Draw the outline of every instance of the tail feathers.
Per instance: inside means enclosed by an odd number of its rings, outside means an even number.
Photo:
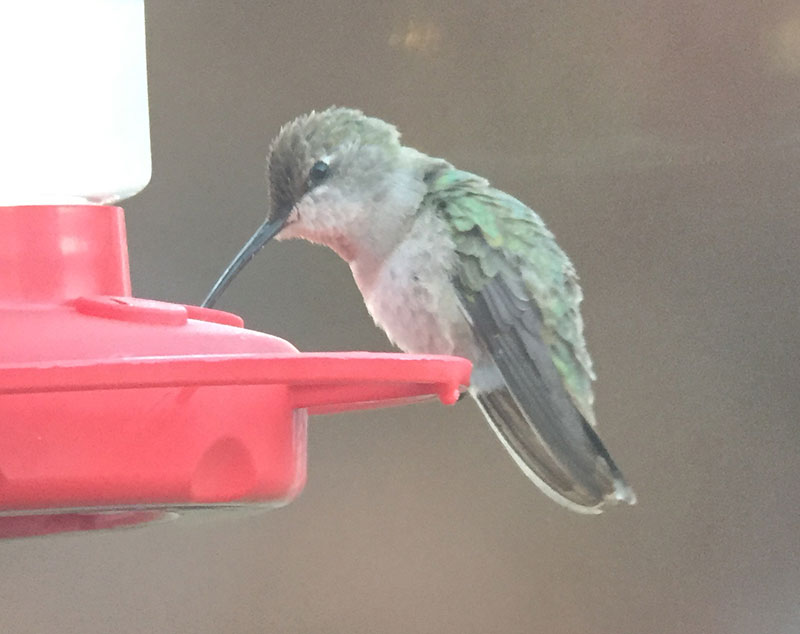
[[[550,447],[536,430],[535,421],[530,421],[509,390],[503,387],[490,391],[473,393],[491,426],[523,472],[549,497],[560,504],[576,512],[592,514],[601,513],[603,505],[621,503],[635,504],[635,495],[594,430],[587,422],[583,421],[583,437],[575,446],[563,447]],[[587,460],[594,466],[590,469],[575,469],[571,465],[586,464]]]

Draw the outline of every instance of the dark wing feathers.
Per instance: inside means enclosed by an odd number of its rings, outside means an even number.
[[[504,387],[483,392],[478,385],[476,395],[490,422],[521,466],[548,494],[574,508],[593,511],[609,498],[633,502],[633,494],[592,428],[592,365],[584,344],[579,306],[581,294],[572,265],[537,215],[518,200],[490,187],[486,180],[449,167],[430,180],[427,203],[446,216],[452,229],[457,258],[453,280],[464,310],[503,378]]]
[[[540,336],[541,317],[535,303],[522,301],[511,293],[500,275],[484,286],[483,290],[463,302],[476,330],[488,349],[504,380],[506,388],[477,396],[485,409],[491,409],[501,414],[499,418],[493,416],[489,418],[498,433],[522,460],[548,487],[575,504],[589,508],[602,504],[603,500],[615,493],[619,473],[604,448],[598,452],[599,439],[574,405],[551,358],[549,349]]]

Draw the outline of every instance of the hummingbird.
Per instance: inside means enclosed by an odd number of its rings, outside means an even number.
[[[268,148],[269,211],[266,219],[231,262],[202,304],[210,308],[237,274],[269,240],[299,238],[329,247],[348,263],[372,319],[398,348],[408,353],[457,355],[473,362],[470,391],[497,436],[524,474],[550,498],[577,513],[599,513],[607,504],[635,503],[636,496],[595,431],[592,382],[595,378],[585,341],[580,307],[582,293],[574,267],[540,217],[520,200],[491,186],[488,180],[402,144],[396,126],[353,109],[334,107],[297,117],[283,126]]]

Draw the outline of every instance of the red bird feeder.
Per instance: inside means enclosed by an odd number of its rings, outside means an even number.
[[[469,378],[470,362],[458,358],[359,353],[300,353],[285,340],[242,328],[242,319],[231,313],[131,297],[123,214],[117,206],[0,206],[0,471],[0,537],[126,526],[151,521],[191,509],[253,505],[271,507],[287,503],[302,490],[306,476],[306,427],[308,413],[324,413],[404,403],[435,394],[445,403],[453,403]]]
[[[131,196],[146,186],[151,172],[143,0],[33,0],[0,7],[0,68],[7,96],[0,121],[0,232],[0,538],[135,525],[194,509],[246,506],[270,507],[287,503],[303,488],[306,476],[306,428],[308,414],[403,403],[433,394],[451,404],[467,381],[471,365],[463,359],[363,353],[305,354],[279,338],[245,329],[239,316],[215,310],[132,297],[122,208],[102,205]]]

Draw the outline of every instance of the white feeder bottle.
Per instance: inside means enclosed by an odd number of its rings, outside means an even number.
[[[2,65],[0,111],[0,205],[112,203],[136,194],[148,184],[151,172],[145,41],[144,0],[23,0],[0,3],[0,59],[7,60]]]

